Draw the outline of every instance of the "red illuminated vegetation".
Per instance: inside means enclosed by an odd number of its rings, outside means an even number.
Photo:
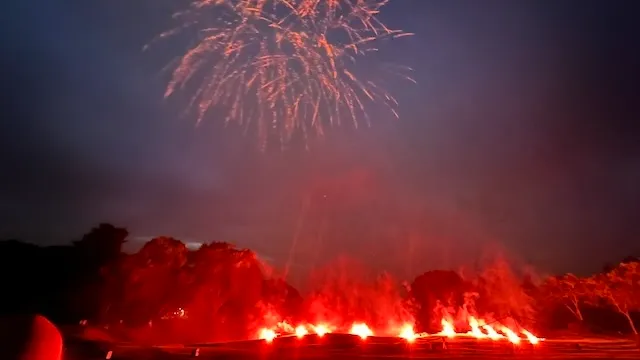
[[[192,252],[180,241],[169,238],[157,238],[148,243],[138,253],[121,256],[119,260],[102,271],[105,280],[99,322],[110,324],[111,330],[136,328],[139,341],[182,341],[186,342],[255,339],[270,341],[283,336],[300,337],[340,333],[356,335],[365,340],[370,336],[393,336],[411,341],[429,336],[474,338],[489,341],[538,344],[547,330],[577,323],[585,323],[585,311],[597,322],[604,312],[617,321],[615,313],[628,320],[627,330],[635,332],[633,318],[638,308],[638,262],[622,263],[609,271],[584,279],[570,274],[536,281],[513,270],[506,261],[499,259],[485,265],[483,269],[470,276],[462,276],[456,272],[439,270],[424,273],[403,286],[387,273],[369,277],[358,265],[344,259],[329,265],[313,276],[310,290],[303,296],[263,264],[252,251],[237,249],[227,243],[212,243]]]
[[[368,343],[370,336],[394,337],[409,342],[427,338],[467,338],[485,342],[497,341],[531,346],[551,337],[554,331],[570,328],[603,333],[637,333],[635,324],[640,306],[640,268],[637,259],[630,259],[590,277],[581,277],[570,274],[539,278],[518,271],[506,261],[499,258],[485,264],[475,271],[458,272],[443,270],[426,271],[409,283],[398,281],[388,274],[371,274],[352,261],[342,259],[319,269],[308,282],[308,289],[303,295],[259,260],[254,252],[236,248],[226,243],[212,243],[191,251],[179,240],[163,237],[154,239],[134,254],[121,253],[120,247],[127,234],[125,230],[103,225],[72,246],[6,251],[2,254],[32,254],[28,257],[50,265],[51,272],[33,280],[34,297],[50,307],[24,308],[36,302],[7,302],[4,308],[41,312],[59,322],[86,319],[86,332],[104,328],[111,338],[142,343],[188,343],[256,339],[275,341],[279,338],[323,337],[330,333],[350,334]],[[27,268],[6,269],[3,274],[27,273],[28,264],[27,260],[16,262]],[[20,293],[6,281],[8,293]],[[5,248],[21,246],[14,242],[5,242]],[[76,274],[72,281],[63,274]]]

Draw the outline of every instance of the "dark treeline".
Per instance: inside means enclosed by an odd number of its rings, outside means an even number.
[[[6,314],[40,313],[61,324],[73,324],[83,320],[132,337],[131,329],[141,329],[137,338],[158,341],[205,341],[248,337],[267,321],[314,321],[320,319],[361,320],[373,325],[414,318],[420,331],[438,331],[442,314],[454,314],[461,309],[485,315],[497,320],[509,318],[538,331],[571,330],[617,333],[636,333],[636,318],[640,309],[640,266],[637,258],[629,258],[616,265],[609,265],[600,273],[584,278],[569,274],[539,279],[514,271],[505,260],[498,259],[470,276],[447,270],[430,270],[416,277],[412,283],[402,286],[385,273],[369,280],[356,268],[345,263],[331,264],[315,278],[311,292],[303,296],[262,264],[253,252],[220,242],[210,243],[192,252],[179,240],[166,237],[154,238],[133,255],[121,251],[129,233],[125,229],[102,223],[72,245],[43,247],[12,240],[0,242],[0,258],[3,295],[0,311]]]
[[[97,307],[101,290],[95,292],[93,298],[85,298],[95,289],[102,289],[104,284],[103,269],[110,264],[117,262],[123,255],[121,251],[128,235],[127,230],[106,224],[102,224],[69,246],[53,246],[43,247],[14,240],[0,241],[0,273],[3,291],[1,312],[10,314],[39,312],[47,315],[57,322],[67,322],[95,312],[91,307]],[[85,304],[78,307],[74,301],[84,298]]]

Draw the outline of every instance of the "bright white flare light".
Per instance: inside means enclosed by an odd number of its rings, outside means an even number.
[[[351,328],[350,333],[351,334],[359,336],[360,338],[364,340],[368,337],[373,335],[373,333],[369,327],[366,324],[362,323],[354,323]]]

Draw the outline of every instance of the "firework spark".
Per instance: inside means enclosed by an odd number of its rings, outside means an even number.
[[[265,146],[269,138],[276,136],[281,143],[287,143],[297,131],[307,139],[310,134],[323,135],[328,126],[339,125],[347,120],[357,128],[363,119],[368,125],[367,103],[383,104],[397,117],[397,101],[377,82],[357,77],[356,60],[376,50],[376,45],[382,38],[397,38],[413,34],[389,28],[378,19],[379,10],[390,0],[192,0],[188,9],[174,15],[180,26],[159,35],[158,39],[192,30],[198,41],[178,59],[166,90],[165,97],[194,86],[186,112],[196,112],[198,123],[213,109],[222,113],[226,123],[235,122],[248,129],[251,124],[256,130],[261,145]],[[409,68],[391,67],[390,72],[400,76]]]

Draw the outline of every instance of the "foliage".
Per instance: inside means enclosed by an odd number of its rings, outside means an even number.
[[[126,229],[116,227],[110,224],[102,223],[97,227],[92,229],[90,232],[83,236],[81,240],[73,242],[74,248],[81,254],[80,259],[90,266],[101,266],[117,259],[121,255],[122,247],[126,241],[127,236],[129,235]]]
[[[463,294],[471,289],[471,284],[465,282],[460,275],[453,271],[433,270],[420,275],[415,279],[410,286],[410,292],[411,296],[419,306],[416,315],[418,328],[422,331],[438,331],[440,327],[441,314],[433,312],[437,308],[442,304],[452,304],[461,305],[463,301]]]
[[[640,266],[637,259],[630,258],[602,273],[586,278],[571,274],[548,277],[539,285],[529,277],[521,276],[502,259],[492,262],[476,275],[465,279],[454,271],[434,270],[425,272],[403,287],[388,274],[375,275],[365,271],[363,266],[343,258],[320,269],[311,280],[313,290],[304,297],[283,279],[271,277],[254,252],[222,242],[208,243],[193,252],[180,241],[169,237],[158,237],[147,243],[136,253],[126,254],[120,251],[129,233],[124,229],[103,223],[70,246],[39,247],[15,241],[0,242],[0,272],[6,293],[16,295],[3,297],[0,309],[6,312],[39,312],[59,322],[76,322],[83,319],[116,327],[133,327],[152,332],[155,340],[162,336],[171,341],[202,341],[246,338],[268,319],[274,322],[300,319],[315,321],[340,319],[346,323],[357,320],[379,329],[401,322],[415,322],[418,331],[439,331],[442,316],[460,317],[475,313],[490,314],[497,320],[511,318],[523,325],[544,315],[553,317],[554,322],[562,321],[551,309],[564,308],[582,323],[614,324],[609,329],[637,332],[634,320],[640,310]],[[34,272],[35,267],[46,271]]]
[[[322,322],[328,322],[335,326],[348,326],[355,321],[362,321],[378,329],[386,329],[392,324],[400,324],[413,321],[413,317],[405,303],[405,298],[401,294],[400,284],[387,273],[383,273],[376,275],[366,272],[362,265],[344,258],[340,258],[317,271],[312,281],[315,286],[312,292],[307,296],[304,307],[311,321]]]
[[[631,316],[631,312],[640,310],[640,262],[628,262],[619,264],[618,266],[603,274],[599,274],[588,279],[587,282],[590,292],[595,295],[595,299],[600,300],[611,306],[619,313],[627,319],[631,330],[634,334],[638,333]]]
[[[563,306],[580,321],[584,321],[584,318],[580,308],[582,302],[587,297],[588,291],[584,280],[570,273],[560,276],[550,276],[542,285],[542,293],[548,302],[560,304]]]
[[[534,305],[535,299],[526,292],[523,286],[522,278],[515,273],[507,261],[501,258],[497,258],[493,262],[486,266],[482,272],[475,281],[476,287],[479,293],[480,304],[484,311],[489,311],[498,319],[512,318],[522,324],[529,324],[533,322],[535,318],[535,314]]]

